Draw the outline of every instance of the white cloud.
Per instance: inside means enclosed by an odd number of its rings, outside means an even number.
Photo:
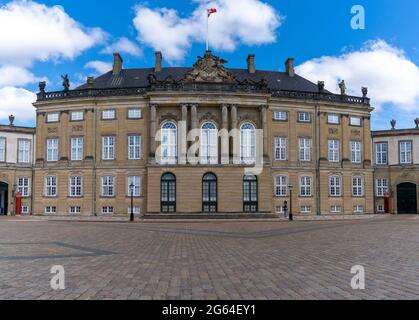
[[[337,57],[331,56],[326,56],[308,61],[297,67],[297,71],[301,76],[305,77],[314,82],[321,80],[326,81],[326,88],[337,93],[337,84],[340,79],[344,79],[347,86],[349,94],[361,95],[360,87],[365,86],[369,87],[369,95],[372,99],[373,106],[379,109],[386,104],[391,104],[401,109],[408,111],[418,110],[419,100],[419,67],[408,58],[403,51],[390,45],[382,40],[368,41],[361,50],[343,54]]]
[[[137,6],[134,24],[138,32],[138,40],[156,50],[161,50],[166,58],[171,62],[183,59],[187,51],[191,46],[193,42],[205,43],[206,31],[206,9],[212,7],[217,8],[217,13],[210,17],[210,47],[218,50],[233,51],[239,44],[254,45],[259,45],[276,42],[276,29],[281,25],[282,19],[272,6],[259,0],[215,0],[211,1],[197,0],[198,6],[189,17],[181,18],[176,10],[165,8],[151,9],[144,6]]]
[[[128,38],[123,37],[118,40],[110,45],[106,47],[102,50],[102,53],[111,54],[115,52],[124,53],[134,56],[142,56],[143,53],[141,49],[133,42],[128,39]]]
[[[0,87],[7,86],[20,86],[35,82],[38,79],[31,72],[26,69],[21,67],[11,66],[0,67]]]
[[[45,61],[52,59],[66,58],[73,59],[83,51],[103,41],[106,35],[100,28],[86,28],[69,16],[61,6],[54,6],[50,7],[28,0],[16,0],[0,7],[0,19],[1,23],[0,34],[0,43],[3,44],[0,51],[0,64],[10,64],[24,66],[29,66],[34,60]]]
[[[102,74],[109,72],[112,68],[113,67],[111,63],[107,63],[102,61],[97,61],[91,61],[87,63],[86,63],[84,67],[87,68],[96,70],[97,73]]]
[[[7,120],[10,114],[15,114],[17,122],[29,122],[35,120],[35,110],[32,103],[36,101],[36,95],[28,90],[9,86],[0,88],[0,120]]]

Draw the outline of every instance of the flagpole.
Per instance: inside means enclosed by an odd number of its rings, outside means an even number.
[[[206,12],[206,18],[207,16],[206,21],[206,51],[209,51],[209,18],[208,9]]]

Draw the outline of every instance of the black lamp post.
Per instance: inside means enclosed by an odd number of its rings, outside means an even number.
[[[134,209],[133,205],[134,191],[135,186],[133,182],[132,182],[129,187],[130,188],[131,202],[130,219],[131,222],[135,221],[134,220]]]
[[[289,220],[292,221],[293,221],[292,202],[292,196],[293,186],[291,185],[289,185],[290,200],[289,211]]]

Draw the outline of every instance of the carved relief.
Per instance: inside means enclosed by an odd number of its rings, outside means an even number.
[[[360,130],[355,130],[355,129],[351,131],[351,134],[354,136],[360,136],[361,134]]]
[[[210,112],[208,112],[204,114],[199,120],[200,124],[201,123],[205,121],[212,121],[218,124],[218,118],[215,116],[216,115]]]
[[[79,132],[83,131],[84,128],[83,125],[76,125],[72,127],[72,132]]]
[[[54,128],[48,128],[47,130],[48,134],[54,134],[58,133],[58,128],[56,127],[52,127]]]
[[[328,130],[330,135],[337,135],[339,134],[339,130],[336,128],[329,128],[329,130]]]

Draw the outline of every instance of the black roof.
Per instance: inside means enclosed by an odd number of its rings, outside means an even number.
[[[279,90],[319,93],[318,85],[298,75],[291,77],[284,72],[264,71],[257,71],[254,73],[249,73],[247,69],[228,69],[238,81],[243,81],[247,79],[252,81],[259,82],[263,79],[267,79],[268,89],[274,91]],[[154,72],[154,68],[137,68],[133,69],[123,69],[119,75],[115,75],[110,71],[98,77],[94,80],[93,89],[128,88],[145,88],[149,87],[148,76]],[[167,68],[163,68],[161,72],[154,73],[158,81],[163,81],[170,76],[176,81],[182,80],[186,74],[192,70],[192,68],[182,67],[171,67]],[[75,89],[78,90],[88,88],[87,83]]]

